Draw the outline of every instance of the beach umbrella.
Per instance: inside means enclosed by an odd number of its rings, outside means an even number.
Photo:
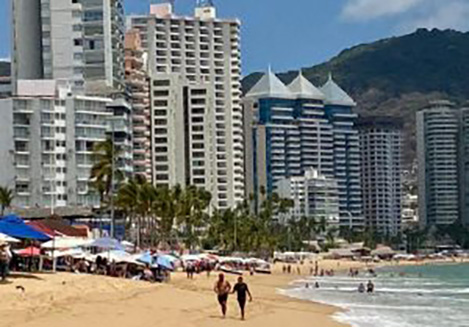
[[[159,267],[168,270],[174,270],[174,266],[167,256],[158,256],[156,259],[156,263],[158,266]]]
[[[113,238],[103,237],[105,238],[100,238],[93,241],[89,244],[87,246],[91,247],[95,247],[103,249],[114,250],[123,250],[124,248],[118,240]]]
[[[30,247],[20,250],[14,251],[17,255],[25,257],[36,257],[41,255],[40,249],[35,247]]]
[[[19,243],[20,241],[18,239],[14,238],[2,233],[0,233],[0,243]]]
[[[151,265],[149,266],[153,265],[154,261],[154,257],[152,256],[150,252],[146,252],[142,254],[140,254],[140,256],[135,260],[144,264]]]
[[[86,255],[87,254],[83,249],[79,248],[75,248],[71,249],[60,251],[55,252],[54,255],[57,258],[69,256],[69,257],[78,258],[84,258]]]
[[[185,262],[190,261],[201,261],[201,260],[200,256],[196,255],[183,255],[182,257],[181,255],[181,260]]]
[[[93,241],[93,240],[71,237],[56,237],[55,240],[52,240],[42,244],[40,248],[49,249],[70,249],[80,247],[89,246]]]
[[[23,239],[29,239],[33,240],[46,241],[50,240],[49,236],[43,233],[38,231],[31,227],[25,224],[24,221],[15,215],[9,215],[0,220],[0,232],[14,238]]]

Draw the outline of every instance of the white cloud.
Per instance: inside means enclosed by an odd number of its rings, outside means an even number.
[[[430,6],[423,8],[422,7],[420,12],[415,14],[414,17],[406,20],[401,24],[402,28],[406,31],[412,31],[418,28],[426,28],[433,29],[431,28],[447,29],[449,28],[464,31],[469,30],[469,1],[465,0],[446,0],[442,3],[435,0]]]
[[[347,20],[356,21],[365,21],[382,17],[395,15],[404,13],[414,8],[425,0],[348,0],[342,11],[342,17]],[[446,0],[439,0],[444,1]]]
[[[395,29],[401,32],[411,32],[418,28],[433,28],[446,29],[448,28],[465,31],[469,30],[469,0],[347,0],[342,10],[341,15],[342,19],[353,22],[367,22],[371,20],[383,19],[391,17],[395,22]]]

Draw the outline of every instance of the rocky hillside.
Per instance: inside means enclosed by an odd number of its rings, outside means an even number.
[[[335,79],[358,103],[357,112],[364,115],[376,115],[383,114],[403,118],[406,123],[405,128],[405,150],[404,155],[406,163],[410,164],[415,159],[415,111],[427,104],[429,100],[440,98],[448,98],[459,103],[464,103],[469,97],[469,34],[450,30],[431,30],[421,29],[409,35],[381,40],[370,44],[364,44],[345,50],[328,62],[310,68],[303,68],[304,75],[316,85],[324,83],[329,72],[333,73]],[[248,75],[243,81],[244,91],[249,90],[260,77],[259,73]],[[280,78],[286,82],[291,81],[298,72],[292,71],[279,74]]]

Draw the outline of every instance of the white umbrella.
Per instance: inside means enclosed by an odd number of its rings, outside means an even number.
[[[1,233],[0,234],[0,243],[4,242],[7,243],[20,243],[20,240],[17,239],[9,236],[5,234]]]
[[[84,258],[87,254],[83,249],[79,248],[74,248],[76,249],[72,249],[61,251],[55,252],[55,257],[58,258],[68,256],[75,258]]]
[[[91,244],[94,241],[88,239],[69,237],[56,237],[56,238],[47,242],[42,244],[41,247],[44,249],[69,249],[86,246]]]

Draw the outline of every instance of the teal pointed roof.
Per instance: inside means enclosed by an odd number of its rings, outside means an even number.
[[[327,82],[320,89],[324,95],[325,95],[326,99],[325,103],[333,105],[350,106],[356,106],[356,102],[334,81],[331,74],[329,74],[329,78]]]
[[[246,97],[271,98],[285,98],[290,99],[294,97],[290,91],[276,75],[269,68],[268,72],[256,83],[246,95]]]
[[[295,97],[304,99],[308,99],[325,100],[326,98],[324,94],[315,86],[307,79],[304,76],[300,70],[298,75],[288,86],[290,91]]]

